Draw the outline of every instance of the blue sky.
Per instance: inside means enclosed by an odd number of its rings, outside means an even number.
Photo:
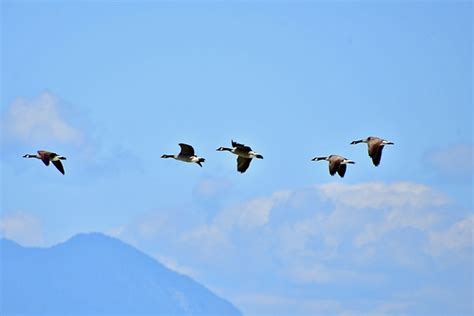
[[[297,2],[154,2],[77,1],[65,4],[55,1],[3,1],[1,5],[1,68],[2,196],[0,230],[2,235],[26,245],[45,246],[60,242],[79,232],[101,231],[130,243],[174,269],[186,273],[236,304],[246,315],[383,314],[472,314],[473,218],[472,4],[468,2]],[[235,156],[214,149],[230,145],[231,138],[249,145],[266,158],[253,162],[246,174],[236,173]],[[36,161],[23,160],[21,155],[45,148],[67,156],[65,177]],[[350,146],[350,141],[374,135],[396,142],[384,150],[381,166],[374,168],[367,154],[366,145]],[[326,162],[310,162],[311,157],[335,153],[357,161],[349,166],[344,179],[329,176]],[[180,142],[192,144],[198,155],[207,158],[203,168],[160,158],[163,153],[176,153]]]

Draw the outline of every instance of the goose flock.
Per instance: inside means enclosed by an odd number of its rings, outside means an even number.
[[[238,143],[232,140],[231,143],[232,148],[224,147],[220,147],[215,151],[229,151],[237,156],[237,172],[244,173],[248,169],[253,158],[259,159],[263,159],[262,155],[256,152],[249,146]],[[366,138],[352,141],[350,144],[366,143],[368,146],[368,154],[375,167],[380,164],[383,149],[385,145],[393,145],[394,143],[378,137],[370,136]],[[317,161],[324,160],[329,162],[329,175],[334,176],[337,172],[341,178],[346,174],[347,164],[355,164],[355,162],[339,155],[331,154],[332,155],[321,157],[314,157],[311,161]],[[205,158],[197,156],[193,147],[187,144],[179,143],[181,149],[179,153],[174,155],[166,154],[162,155],[161,158],[172,158],[179,161],[190,163],[196,163],[201,167],[206,160]],[[51,162],[64,176],[65,172],[61,160],[66,160],[66,157],[57,154],[46,150],[40,150],[35,154],[26,154],[22,158],[35,158],[41,160],[47,167]]]

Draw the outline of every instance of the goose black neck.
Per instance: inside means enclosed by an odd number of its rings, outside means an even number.
[[[312,159],[314,161],[327,160],[328,157],[316,157]]]

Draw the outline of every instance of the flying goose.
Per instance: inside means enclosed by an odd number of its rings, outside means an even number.
[[[355,162],[341,156],[337,155],[329,155],[331,156],[323,157],[316,157],[312,159],[312,161],[316,161],[325,160],[329,162],[329,172],[331,176],[334,176],[337,172],[341,178],[344,177],[346,170],[346,164],[355,164]]]
[[[201,157],[196,156],[193,147],[187,144],[182,143],[178,143],[181,148],[181,149],[180,153],[176,155],[167,155],[165,154],[160,157],[163,158],[173,158],[177,160],[186,162],[191,163],[197,163],[201,168],[202,166],[201,162],[205,162],[205,159]]]
[[[34,158],[39,159],[48,167],[51,161],[57,169],[64,175],[65,173],[63,166],[60,160],[66,160],[66,157],[58,155],[55,153],[43,150],[39,150],[36,154],[32,155],[30,154],[26,154],[22,157],[25,158]]]
[[[219,147],[216,151],[228,151],[238,156],[237,159],[237,168],[238,172],[243,173],[248,169],[253,158],[264,159],[262,155],[252,150],[251,147],[238,143],[232,140],[231,140],[232,148],[223,147]]]
[[[394,143],[390,141],[385,140],[378,137],[377,137],[370,136],[365,139],[352,141],[351,144],[366,143],[367,143],[368,147],[368,154],[372,159],[374,165],[377,166],[379,165],[381,160],[382,152],[384,145],[393,145]]]

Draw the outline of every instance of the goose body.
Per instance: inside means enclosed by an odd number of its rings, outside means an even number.
[[[316,161],[325,160],[329,162],[329,172],[331,176],[334,176],[337,172],[341,178],[345,176],[346,169],[347,164],[355,164],[355,162],[344,157],[337,155],[329,155],[331,156],[321,157],[314,157],[311,161]]]
[[[194,148],[190,145],[182,143],[179,144],[179,145],[181,149],[180,153],[173,155],[162,155],[161,158],[173,158],[180,161],[191,163],[195,163],[202,167],[202,162],[205,162],[205,158],[195,155]]]
[[[368,154],[371,158],[374,165],[374,166],[378,166],[380,164],[382,153],[382,151],[385,145],[393,145],[394,143],[390,141],[385,140],[381,138],[372,136],[370,136],[364,139],[352,141],[351,144],[366,143],[367,143],[368,147]]]
[[[231,142],[232,148],[223,147],[219,147],[216,151],[228,151],[238,156],[237,159],[237,172],[244,173],[248,169],[253,158],[264,159],[262,155],[252,150],[251,147],[236,142],[232,140]]]
[[[61,160],[66,160],[66,157],[58,155],[56,153],[44,150],[39,150],[38,149],[37,154],[26,154],[22,157],[25,158],[35,158],[41,160],[48,167],[51,161],[55,167],[64,175],[65,173],[64,168],[61,162]]]

